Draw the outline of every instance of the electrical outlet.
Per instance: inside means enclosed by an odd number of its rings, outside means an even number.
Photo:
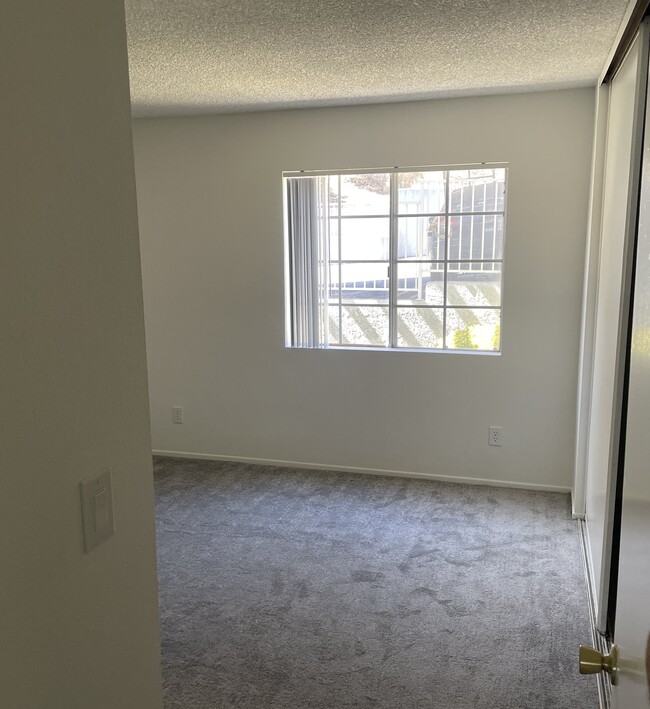
[[[176,424],[184,424],[184,417],[183,408],[179,406],[172,406],[172,422]]]
[[[489,446],[502,446],[502,428],[493,426],[494,427],[489,427]]]

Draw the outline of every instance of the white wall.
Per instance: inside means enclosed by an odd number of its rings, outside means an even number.
[[[39,3],[5,0],[0,27],[0,234],[0,392],[0,560],[0,707],[22,709],[149,709],[162,706],[146,368],[123,3],[118,1]],[[112,465],[116,535],[90,555],[83,552],[78,481]]]
[[[138,120],[134,127],[154,448],[158,450],[377,469],[565,488],[572,487],[580,314],[595,92],[583,90],[368,106],[175,119]],[[290,350],[284,348],[283,257],[281,171],[290,170],[465,163],[481,161],[510,161],[501,356],[379,352]],[[503,426],[503,448],[487,446],[489,425]],[[170,406],[185,406],[185,425],[171,424]]]

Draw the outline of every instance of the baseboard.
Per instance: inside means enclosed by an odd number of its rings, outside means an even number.
[[[596,628],[596,620],[597,608],[593,569],[591,559],[587,526],[583,518],[579,523],[579,527],[582,545],[583,558],[588,600],[588,609],[593,647],[603,654],[610,652],[607,640]],[[600,709],[611,709],[611,684],[608,677],[604,672],[600,672],[597,676]]]
[[[453,483],[523,489],[552,492],[571,493],[571,487],[555,486],[541,484],[452,476],[418,472],[395,470],[355,467],[270,459],[235,456],[160,450],[154,450],[152,454],[165,457],[212,460],[238,462],[262,465],[358,473],[372,475],[431,480]]]

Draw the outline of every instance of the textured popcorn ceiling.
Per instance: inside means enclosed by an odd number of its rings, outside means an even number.
[[[132,98],[135,115],[175,115],[327,105],[336,105],[593,85],[604,66],[627,6],[627,0],[357,0],[126,0]]]

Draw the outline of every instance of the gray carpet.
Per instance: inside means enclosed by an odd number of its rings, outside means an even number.
[[[327,472],[274,468],[242,464],[155,458],[155,472],[164,688],[167,708],[380,709],[598,709],[596,680],[577,674],[577,644],[590,642],[586,590],[577,524],[571,520],[568,495]]]

